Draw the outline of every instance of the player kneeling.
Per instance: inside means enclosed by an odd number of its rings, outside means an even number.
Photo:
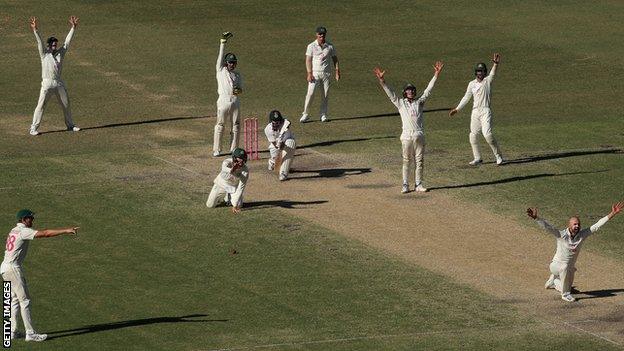
[[[231,203],[233,213],[240,213],[243,201],[243,195],[249,175],[249,171],[246,164],[247,158],[246,152],[241,148],[237,148],[233,150],[231,158],[228,158],[223,161],[221,171],[218,176],[214,179],[214,184],[206,203],[206,207],[213,208],[222,203]]]
[[[274,170],[277,166],[279,169],[279,180],[283,181],[287,179],[296,148],[296,144],[293,133],[289,129],[291,123],[280,114],[279,110],[274,110],[269,113],[269,119],[270,123],[266,126],[264,131],[269,143],[270,158],[268,162],[268,170]]]

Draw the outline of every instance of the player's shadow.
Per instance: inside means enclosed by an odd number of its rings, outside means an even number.
[[[59,338],[79,335],[112,330],[162,323],[197,323],[220,322],[228,322],[228,320],[200,319],[188,319],[193,318],[205,317],[208,315],[202,314],[194,314],[177,317],[160,317],[139,319],[99,324],[89,325],[72,329],[70,329],[47,332],[48,336],[48,340]]]
[[[397,116],[401,115],[397,112],[392,113],[377,114],[371,115],[357,116],[338,118],[331,119],[330,121],[334,120],[335,121],[342,121],[360,119],[380,118],[393,116]],[[432,112],[449,111],[453,109],[451,108],[439,108],[435,109],[425,109],[423,112],[425,113]]]
[[[399,138],[393,135],[389,135],[387,136],[374,137],[366,138],[358,138],[338,140],[334,140],[318,142],[306,145],[298,146],[297,149],[303,149],[317,147],[329,146],[337,144],[352,142],[356,142],[373,140],[390,139]]]
[[[614,297],[618,295],[621,295],[621,293],[624,293],[624,289],[605,289],[601,290],[585,291],[572,292],[584,295],[586,296],[575,296],[577,300],[588,299],[603,298],[610,297]]]
[[[372,172],[371,168],[332,168],[328,169],[308,170],[291,170],[291,174],[297,174],[297,176],[289,179],[303,179],[326,178],[337,178],[352,175],[359,175]],[[311,174],[307,175],[300,176],[300,174]]]
[[[305,201],[278,200],[277,200],[272,200],[268,201],[259,201],[245,202],[244,207],[245,210],[251,210],[256,209],[277,207],[289,209],[304,207],[308,205],[313,205],[327,203],[327,200]]]
[[[594,150],[586,150],[584,151],[580,150],[576,151],[560,152],[550,153],[542,155],[531,156],[515,159],[505,161],[505,164],[519,164],[535,162],[554,159],[566,158],[570,157],[591,155],[602,154],[613,154],[622,153],[624,150],[617,148],[608,148],[610,149]]]
[[[98,129],[111,128],[138,125],[159,123],[175,121],[184,120],[188,120],[209,118],[211,116],[181,116],[179,117],[171,117],[155,119],[146,120],[130,122],[125,122],[106,124],[97,126],[80,128],[82,132],[83,131]],[[61,130],[56,130],[41,132],[40,134],[58,133],[68,131],[65,129],[59,129]]]
[[[518,176],[507,178],[490,181],[479,182],[463,184],[451,185],[435,187],[429,187],[429,190],[451,189],[477,187],[482,186],[502,184],[533,179],[539,178],[550,177],[556,177],[574,175],[606,172],[609,170],[599,170],[597,171],[585,171],[562,173],[557,174],[555,173],[545,173],[522,176]]]

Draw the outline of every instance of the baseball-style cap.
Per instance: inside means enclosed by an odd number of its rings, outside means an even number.
[[[316,33],[321,34],[325,34],[327,33],[327,29],[325,27],[321,26],[320,26],[316,28]]]
[[[19,211],[18,210],[16,217],[18,221],[19,221],[26,217],[34,217],[34,215],[35,213],[28,209],[23,209]]]

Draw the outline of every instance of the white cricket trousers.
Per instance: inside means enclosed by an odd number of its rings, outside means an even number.
[[[310,103],[312,102],[314,93],[317,87],[322,84],[322,92],[320,110],[320,116],[327,116],[328,108],[328,100],[330,85],[331,77],[331,73],[323,72],[313,72],[314,81],[308,83],[308,87],[307,94],[305,99],[303,115],[308,115]]]
[[[282,161],[280,169],[280,173],[288,176],[291,165],[295,154],[296,148],[296,143],[294,139],[291,138],[284,141],[284,145],[281,151],[281,155]],[[270,156],[269,163],[275,164],[275,162],[280,153],[280,149],[277,148],[270,142],[269,147]]]
[[[571,291],[572,286],[576,269],[574,264],[567,263],[556,261],[552,261],[549,267],[551,272],[555,278],[554,282],[557,289],[559,291],[563,294]]]
[[[14,332],[18,329],[18,313],[20,313],[24,324],[26,334],[35,333],[32,323],[30,307],[30,299],[27,285],[22,269],[20,268],[8,265],[3,267],[4,271],[2,274],[3,280],[11,282],[11,331]]]
[[[51,94],[55,94],[63,110],[66,125],[68,129],[73,128],[74,124],[72,118],[69,98],[63,81],[58,80],[42,79],[41,88],[38,102],[33,115],[33,119],[31,129],[35,131],[39,128],[44,111]]]
[[[424,134],[420,133],[416,133],[407,139],[401,139],[402,147],[403,166],[402,168],[403,184],[408,184],[411,177],[417,187],[422,181],[424,165],[425,139]]]
[[[209,208],[213,208],[224,202],[228,194],[226,190],[218,184],[214,184],[212,188],[208,198],[205,205]],[[236,207],[241,207],[243,199],[242,195],[237,198],[235,194],[231,194],[229,199],[232,204],[238,206]]]
[[[469,138],[473,154],[475,160],[481,160],[481,156],[478,138],[479,133],[482,133],[485,139],[491,148],[494,155],[502,157],[502,155],[498,144],[492,133],[492,114],[490,108],[478,108],[472,110]]]
[[[213,151],[217,152],[221,152],[221,140],[226,120],[231,124],[231,141],[230,152],[237,148],[239,143],[239,137],[240,121],[239,117],[240,113],[240,103],[238,97],[235,95],[227,96],[229,95],[220,95],[217,101],[217,120],[214,128]]]

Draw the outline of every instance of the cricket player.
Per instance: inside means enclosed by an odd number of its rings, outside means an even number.
[[[450,116],[454,115],[468,103],[471,97],[473,97],[473,106],[471,116],[470,132],[469,138],[474,158],[469,164],[475,166],[482,163],[481,155],[477,137],[481,132],[495,155],[497,165],[502,165],[504,160],[498,144],[492,133],[492,113],[490,107],[492,82],[498,65],[500,62],[500,54],[496,53],[492,57],[493,67],[488,75],[486,63],[478,63],[475,68],[475,74],[476,78],[469,83],[465,94],[456,108],[452,109],[449,114]]]
[[[67,130],[76,132],[81,129],[73,123],[68,94],[64,82],[61,78],[62,66],[64,58],[74,34],[75,29],[78,24],[78,18],[74,16],[70,16],[69,21],[71,28],[62,47],[58,49],[58,39],[52,36],[47,39],[47,46],[44,46],[38,31],[37,22],[37,17],[30,17],[30,26],[34,33],[41,61],[42,73],[42,80],[40,93],[38,102],[34,112],[32,124],[30,128],[30,135],[34,136],[39,135],[38,129],[41,123],[43,113],[48,100],[51,94],[54,93],[62,107],[66,124]]]
[[[220,41],[220,46],[219,53],[216,64],[216,78],[218,87],[217,114],[217,121],[214,128],[213,149],[213,156],[218,157],[221,152],[221,139],[226,119],[231,123],[231,143],[230,152],[237,148],[239,143],[240,109],[240,104],[238,96],[242,93],[242,78],[239,72],[235,70],[237,66],[237,57],[232,53],[224,54],[225,46],[228,40],[234,35],[229,32],[224,32]]]
[[[274,170],[276,163],[281,163],[279,171],[279,181],[285,181],[288,177],[290,167],[295,154],[296,146],[294,135],[290,130],[290,121],[284,118],[278,110],[274,110],[269,113],[269,119],[270,123],[264,129],[265,134],[269,143],[269,147],[270,157],[268,161],[268,170]]]
[[[569,219],[567,228],[562,230],[558,230],[545,220],[539,217],[537,208],[527,208],[527,215],[539,224],[543,228],[555,236],[557,243],[557,247],[556,252],[549,267],[551,274],[545,285],[546,289],[555,289],[561,293],[561,298],[567,302],[574,302],[575,298],[571,294],[571,290],[574,279],[574,275],[576,270],[575,265],[582,245],[587,237],[595,232],[614,216],[620,212],[624,206],[624,202],[618,202],[612,205],[611,212],[590,227],[581,229],[581,224],[579,218],[574,216]]]
[[[304,110],[299,122],[306,122],[309,118],[309,107],[313,97],[317,85],[322,85],[323,92],[320,109],[321,119],[322,122],[328,121],[328,97],[332,70],[330,64],[330,58],[333,63],[336,81],[340,79],[339,61],[334,46],[326,40],[327,29],[321,26],[316,28],[316,39],[306,47],[306,64],[308,87],[304,105]]]
[[[247,155],[244,149],[240,148],[236,148],[232,153],[231,158],[228,158],[223,161],[221,171],[214,180],[214,184],[206,203],[206,207],[213,208],[224,202],[230,202],[232,206],[232,212],[236,214],[240,213],[243,202],[243,195],[249,176],[249,171],[246,163],[247,159]]]
[[[0,267],[0,273],[5,281],[11,281],[11,338],[15,339],[23,336],[23,334],[17,330],[18,324],[18,313],[20,313],[25,327],[25,340],[38,342],[43,341],[47,338],[47,334],[37,334],[34,329],[32,324],[30,308],[30,298],[26,281],[22,265],[27,253],[28,248],[30,241],[36,238],[52,237],[64,234],[76,234],[79,227],[73,227],[58,229],[54,229],[36,230],[32,228],[34,219],[34,213],[27,209],[22,209],[17,214],[18,225],[10,231],[7,238],[4,259]]]
[[[402,133],[400,137],[402,148],[403,163],[402,172],[403,181],[402,186],[402,193],[409,193],[409,179],[413,178],[416,192],[426,192],[428,189],[423,186],[422,181],[424,161],[425,142],[423,122],[423,113],[424,103],[430,95],[437,79],[444,65],[440,60],[434,63],[434,74],[428,85],[421,96],[417,96],[417,92],[415,86],[411,84],[407,84],[403,90],[403,98],[400,99],[392,89],[386,84],[384,76],[386,72],[378,67],[374,67],[374,72],[381,86],[387,95],[398,110],[402,121]]]

